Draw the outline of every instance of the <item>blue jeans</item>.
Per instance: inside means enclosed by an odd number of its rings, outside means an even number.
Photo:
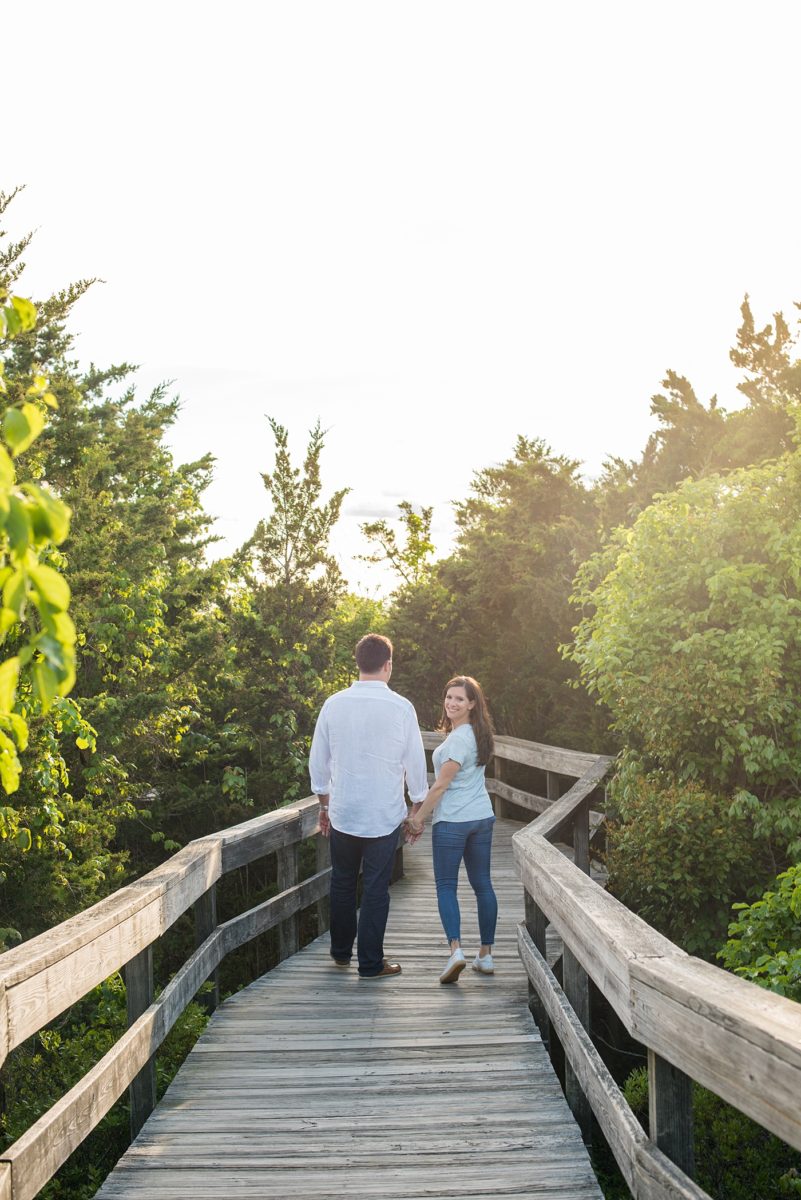
[[[439,911],[446,937],[450,941],[461,938],[460,925],[460,912],[457,897],[458,874],[463,858],[469,881],[476,896],[481,944],[491,946],[494,941],[497,918],[497,899],[490,879],[491,847],[495,816],[478,820],[457,822],[440,821],[435,823],[432,830],[433,862]]]
[[[362,976],[377,975],[382,971],[384,962],[383,942],[389,910],[389,885],[397,846],[400,827],[387,835],[375,838],[360,837],[340,832],[331,827],[330,836],[331,859],[330,910],[331,957],[340,961],[350,961],[355,940],[357,945],[358,971]],[[362,898],[357,921],[357,884],[360,867],[362,871]]]

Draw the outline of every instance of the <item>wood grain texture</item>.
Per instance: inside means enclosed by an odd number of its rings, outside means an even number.
[[[437,983],[449,951],[438,918],[430,857],[430,832],[405,855],[405,877],[393,886],[386,952],[404,966],[399,978],[360,980],[354,968],[337,968],[329,958],[327,936],[319,939],[222,1004],[143,1131],[100,1190],[97,1200],[122,1200],[297,1197],[334,1198],[503,1197],[601,1199],[600,1188],[527,1008],[528,980],[518,958],[516,925],[523,911],[523,893],[513,862],[511,839],[515,823],[496,824],[493,876],[501,913],[495,948],[496,975],[484,978],[468,968],[455,986]],[[473,895],[465,878],[460,885],[465,950],[471,960],[479,943]]]

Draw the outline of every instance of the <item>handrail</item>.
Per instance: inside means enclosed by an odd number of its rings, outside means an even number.
[[[801,1008],[790,1001],[689,955],[645,923],[589,877],[586,848],[573,864],[551,843],[573,827],[577,847],[586,847],[588,798],[609,770],[609,760],[599,759],[577,783],[549,809],[513,836],[514,849],[526,892],[528,917],[518,934],[518,949],[536,994],[539,1022],[546,1038],[557,1033],[567,1058],[566,1091],[577,1118],[586,1130],[592,1108],[634,1197],[699,1199],[707,1195],[693,1182],[691,1078],[708,1088],[791,1145],[801,1149]],[[588,978],[593,980],[631,1035],[648,1049],[651,1139],[641,1137],[638,1123],[585,1033],[589,1020]],[[564,990],[559,986],[545,959],[545,924],[551,923],[564,943]]]

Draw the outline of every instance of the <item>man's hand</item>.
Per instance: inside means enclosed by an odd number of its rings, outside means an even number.
[[[319,811],[319,817],[320,833],[325,838],[329,838],[331,826],[329,813],[327,808],[321,808]]]
[[[410,846],[413,846],[419,839],[422,834],[422,828],[417,831],[414,829],[411,821],[407,819],[404,823],[405,843]]]

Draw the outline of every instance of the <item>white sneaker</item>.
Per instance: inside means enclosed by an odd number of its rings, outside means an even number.
[[[494,974],[494,967],[492,955],[488,954],[482,957],[480,954],[477,954],[472,964],[473,970],[479,973],[489,975]]]
[[[461,948],[457,948],[450,957],[445,968],[439,978],[441,984],[456,982],[459,976],[466,966],[466,962],[464,954]]]

